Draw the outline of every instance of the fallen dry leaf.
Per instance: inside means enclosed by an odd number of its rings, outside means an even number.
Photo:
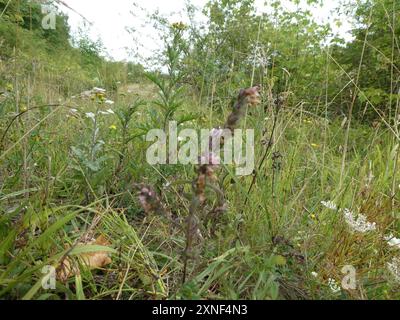
[[[78,257],[80,264],[84,265],[91,270],[101,268],[111,263],[112,261],[107,252],[99,251],[98,252],[86,253],[81,253]],[[57,278],[61,281],[65,282],[71,277],[80,274],[79,265],[76,261],[74,261],[68,256],[61,264],[57,273]],[[88,242],[84,243],[78,243],[75,248],[86,245],[91,245],[110,246],[110,243],[101,234],[95,241],[94,239]]]

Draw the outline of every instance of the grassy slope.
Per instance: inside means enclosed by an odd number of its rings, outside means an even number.
[[[146,182],[161,185],[171,178],[193,179],[193,167],[185,166],[171,172],[166,168],[148,166],[145,160],[146,144],[138,137],[124,143],[123,128],[116,114],[99,117],[97,134],[92,121],[84,113],[109,109],[104,103],[72,97],[91,84],[80,70],[71,70],[71,78],[55,60],[55,69],[42,68],[19,75],[31,61],[21,54],[14,65],[13,60],[2,61],[1,72],[8,91],[1,99],[1,134],[12,117],[16,107],[21,111],[43,104],[61,101],[62,107],[42,107],[25,113],[14,123],[4,139],[0,155],[0,297],[33,299],[78,298],[98,299],[198,298],[269,299],[284,298],[399,299],[399,286],[387,270],[387,263],[398,255],[398,250],[388,245],[383,236],[392,233],[399,236],[399,202],[390,198],[396,153],[393,135],[383,124],[374,128],[354,123],[351,129],[345,171],[341,172],[341,166],[345,128],[341,120],[328,121],[302,109],[284,106],[278,117],[273,146],[245,206],[246,193],[252,177],[235,178],[230,167],[219,174],[229,207],[228,211],[214,223],[214,233],[207,234],[203,243],[197,246],[198,258],[190,264],[190,282],[181,287],[182,265],[181,255],[185,245],[185,234],[163,217],[153,214],[144,215],[137,198],[134,183]],[[101,270],[90,271],[81,266],[82,275],[73,277],[66,283],[58,282],[56,291],[41,289],[42,267],[46,265],[58,266],[64,255],[77,256],[79,251],[68,252],[67,248],[85,238],[96,237],[102,233],[110,242],[112,263]],[[140,135],[142,129],[152,121],[156,91],[146,83],[121,88],[120,93],[108,96],[115,101],[114,110],[127,110],[139,95],[146,103],[138,107],[127,130],[129,136]],[[378,226],[376,231],[365,233],[352,232],[344,221],[343,214],[321,206],[321,200],[332,200],[340,207],[363,213]],[[256,130],[256,163],[262,158],[265,148],[261,135],[264,129],[271,132],[275,115],[259,106],[250,112],[245,126]],[[195,112],[198,116],[193,125],[199,128],[215,126],[223,122],[229,112],[229,107],[213,113],[195,99],[187,98],[181,113]],[[191,190],[178,184],[161,190],[162,199],[180,222],[186,215],[188,202],[180,196]],[[357,270],[358,289],[334,293],[328,285],[330,278],[339,283],[343,277],[341,270],[344,265],[353,265]],[[92,151],[99,141],[105,141],[96,158],[105,157],[98,170],[90,171],[72,148]],[[276,157],[273,170],[272,152],[279,152],[283,157]],[[61,85],[71,84],[66,90],[60,90],[57,79]],[[345,176],[340,187],[341,173]],[[71,113],[70,106],[79,111]]]
[[[282,153],[281,170],[276,170],[272,184],[272,162],[267,161],[245,208],[245,194],[251,178],[241,178],[233,185],[227,177],[224,183],[230,208],[218,225],[216,234],[205,241],[202,258],[193,265],[193,280],[183,291],[179,289],[182,264],[179,254],[184,247],[184,235],[157,215],[143,217],[132,185],[158,173],[144,163],[144,147],[140,139],[131,143],[127,152],[131,178],[117,194],[102,195],[102,180],[115,165],[120,131],[115,114],[100,119],[100,134],[105,143],[105,153],[111,157],[104,166],[99,177],[87,177],[77,174],[77,163],[70,149],[91,138],[91,121],[82,113],[96,110],[98,104],[85,100],[75,100],[72,104],[83,111],[73,116],[66,107],[58,109],[40,125],[37,135],[18,142],[17,138],[51,111],[33,112],[23,117],[20,126],[12,129],[13,141],[9,140],[1,157],[3,183],[1,201],[2,209],[1,276],[2,296],[17,298],[79,297],[73,277],[69,285],[60,284],[56,292],[48,293],[34,284],[41,279],[41,265],[56,264],[67,244],[71,244],[88,230],[91,235],[105,234],[116,251],[112,257],[113,263],[103,271],[82,272],[83,291],[86,298],[118,298],[185,297],[220,298],[399,298],[396,283],[391,281],[385,266],[397,252],[382,239],[382,235],[397,231],[388,195],[392,179],[394,154],[391,135],[383,128],[373,128],[357,125],[351,131],[351,144],[346,166],[344,187],[338,190],[341,161],[341,143],[345,136],[340,122],[329,122],[297,110],[284,110],[279,117],[273,151]],[[364,234],[350,232],[341,213],[322,207],[320,200],[334,200],[340,206],[362,211],[371,221],[378,223],[378,231]],[[356,291],[333,294],[327,285],[328,278],[341,279],[341,267],[349,264],[356,267],[360,287]],[[258,108],[247,118],[247,127],[254,127],[258,135],[265,128],[271,128],[273,119]],[[133,128],[146,123],[151,102],[136,112]],[[115,98],[118,108],[123,108],[134,98],[129,94]],[[256,161],[260,159],[265,147],[259,142],[256,147]],[[208,122],[208,111],[197,123],[202,126]],[[175,196],[172,190],[165,192],[165,199]],[[13,164],[29,162],[25,169]],[[286,239],[272,243],[272,236]],[[135,92],[149,91],[146,85]],[[24,159],[24,148],[31,150]],[[180,209],[176,214],[185,216],[184,210]],[[117,130],[109,129],[112,124],[117,124]],[[312,270],[318,273],[317,279],[311,275]],[[185,175],[191,176],[190,166]],[[393,212],[398,212],[398,203]]]

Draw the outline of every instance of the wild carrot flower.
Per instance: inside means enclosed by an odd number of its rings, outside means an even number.
[[[395,257],[391,262],[387,263],[387,267],[389,271],[397,282],[400,282],[400,257]]]
[[[355,231],[363,233],[376,230],[376,223],[371,223],[367,221],[367,217],[366,216],[362,214],[358,214],[356,218],[353,212],[346,208],[345,208],[343,212],[346,223]]]
[[[113,105],[114,103],[114,101],[110,100],[107,99],[105,102],[105,104],[109,105]]]

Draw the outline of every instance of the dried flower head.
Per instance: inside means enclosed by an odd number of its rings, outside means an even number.
[[[261,99],[260,92],[261,88],[260,86],[257,86],[244,90],[244,95],[246,96],[248,105],[253,107],[256,106],[261,103]]]
[[[248,106],[255,106],[259,104],[261,100],[260,99],[260,94],[261,86],[256,86],[251,88],[241,90],[237,99],[237,101],[234,106],[232,112],[229,116],[225,125],[225,128],[233,131],[237,126],[245,114],[246,108]]]
[[[148,186],[142,185],[143,186],[139,186],[140,190],[138,195],[139,201],[145,212],[149,213],[153,212],[161,214],[167,213],[157,194],[152,188]]]

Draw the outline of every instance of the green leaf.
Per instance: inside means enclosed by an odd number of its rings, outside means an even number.
[[[72,249],[69,253],[69,255],[80,255],[85,253],[104,252],[116,253],[118,252],[114,249],[106,246],[96,245],[81,245]]]
[[[286,258],[280,255],[277,255],[273,257],[273,263],[278,266],[283,266],[287,264],[287,262]]]
[[[86,299],[84,293],[82,281],[82,278],[80,274],[75,276],[76,294],[77,300],[84,300]]]

